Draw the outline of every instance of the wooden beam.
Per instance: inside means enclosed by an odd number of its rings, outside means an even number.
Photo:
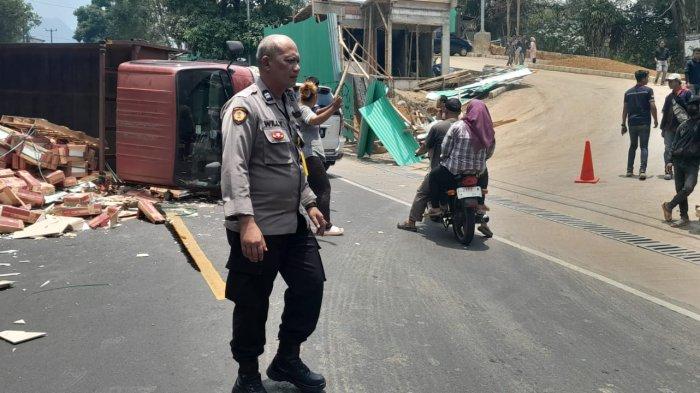
[[[339,83],[334,94],[334,97],[337,96],[341,89],[345,81],[351,63],[347,62],[345,69],[342,75]],[[351,59],[354,58],[354,54],[356,51],[360,43],[356,43],[353,48],[352,52],[350,54]]]
[[[376,7],[378,11],[382,21],[386,29],[388,29],[389,28],[387,22],[387,21],[378,3],[377,2],[373,2]]]
[[[372,57],[368,50],[361,45],[359,46],[368,57],[370,61],[367,62],[370,67],[378,74],[383,74],[386,76],[391,78],[391,75],[387,74],[385,69],[379,65],[376,59]],[[359,44],[356,38],[350,34],[354,41]],[[347,46],[344,46],[344,49],[349,52],[350,51]],[[343,27],[343,28],[350,33],[347,29]],[[371,64],[376,64],[376,67]],[[341,45],[345,45],[343,42]]]

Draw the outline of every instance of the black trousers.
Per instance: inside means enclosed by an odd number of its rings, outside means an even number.
[[[672,200],[668,203],[668,207],[672,209],[679,205],[680,213],[681,218],[689,218],[688,211],[689,208],[687,199],[693,191],[698,181],[698,165],[695,163],[684,161],[685,160],[674,159],[673,162],[674,172],[675,188],[677,193]]]
[[[277,273],[281,274],[288,286],[284,296],[285,304],[278,336],[281,344],[290,345],[298,345],[304,342],[315,330],[320,314],[325,276],[316,239],[309,230],[303,217],[299,216],[299,226],[296,234],[269,236],[264,236],[268,249],[264,256],[263,261],[255,263],[244,257],[242,253],[239,233],[227,230],[227,236],[231,251],[227,266],[229,270],[226,286],[226,297],[235,303],[233,314],[231,349],[234,359],[239,363],[257,362],[257,358],[263,353],[266,340],[265,329],[269,306],[269,299]]]
[[[330,212],[331,190],[330,182],[324,166],[324,160],[319,157],[314,155],[306,159],[308,171],[309,170],[308,179],[309,186],[317,197],[317,204],[327,223],[327,228],[330,228],[331,224]]]
[[[439,165],[429,173],[430,201],[433,208],[439,207],[441,202],[447,200],[446,191],[451,187],[455,187],[456,184],[455,177],[448,169],[441,165]]]

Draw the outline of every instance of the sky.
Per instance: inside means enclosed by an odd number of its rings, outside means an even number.
[[[72,38],[75,29],[77,25],[77,19],[73,14],[74,10],[81,6],[90,4],[91,0],[25,0],[31,4],[35,11],[42,19],[42,24],[31,31],[30,34],[34,37],[43,39],[48,43],[50,39],[50,33],[44,29],[57,29],[53,34],[54,42],[75,42]]]

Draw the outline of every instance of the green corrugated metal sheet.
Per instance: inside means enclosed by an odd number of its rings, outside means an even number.
[[[337,22],[335,18],[329,18],[320,22],[316,22],[313,17],[297,23],[291,23],[274,28],[264,28],[264,35],[281,34],[286,35],[293,39],[297,46],[301,57],[301,69],[299,75],[301,79],[311,75],[316,76],[322,84],[335,86],[335,82],[339,80],[340,68],[340,61],[337,48]],[[332,36],[335,31],[335,37]]]
[[[269,27],[264,29],[264,35],[279,34],[287,35],[295,41],[301,57],[299,83],[309,76],[314,76],[318,78],[321,84],[329,87],[335,92],[342,73],[341,69],[338,38],[338,26],[335,14],[329,14],[326,20],[317,23],[313,17],[297,23],[291,23],[274,28]],[[345,119],[351,123],[355,112],[353,84],[351,78],[346,80],[340,94],[343,98],[343,110]],[[342,127],[346,137],[355,138],[351,131],[348,136],[346,127]]]
[[[372,153],[372,146],[376,138],[363,116],[361,123],[360,134],[357,150],[358,157],[363,157],[364,155]],[[364,103],[365,106],[373,103],[379,99],[386,96],[387,87],[383,82],[373,79],[369,86],[368,85]]]
[[[457,13],[457,9],[453,8],[450,12],[450,33],[455,34],[456,34],[456,27]]]
[[[381,97],[380,99],[360,109],[364,122],[366,121],[392,156],[398,165],[407,165],[420,162],[421,158],[415,156],[415,151],[419,146],[414,137],[409,133],[405,131],[406,126],[404,121],[396,111],[386,97]]]

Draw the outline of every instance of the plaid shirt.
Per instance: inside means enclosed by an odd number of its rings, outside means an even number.
[[[488,149],[483,149],[476,151],[470,137],[467,123],[461,120],[454,123],[450,128],[445,136],[442,144],[441,165],[450,171],[453,175],[468,174],[480,174],[486,167],[486,160],[492,147]]]

